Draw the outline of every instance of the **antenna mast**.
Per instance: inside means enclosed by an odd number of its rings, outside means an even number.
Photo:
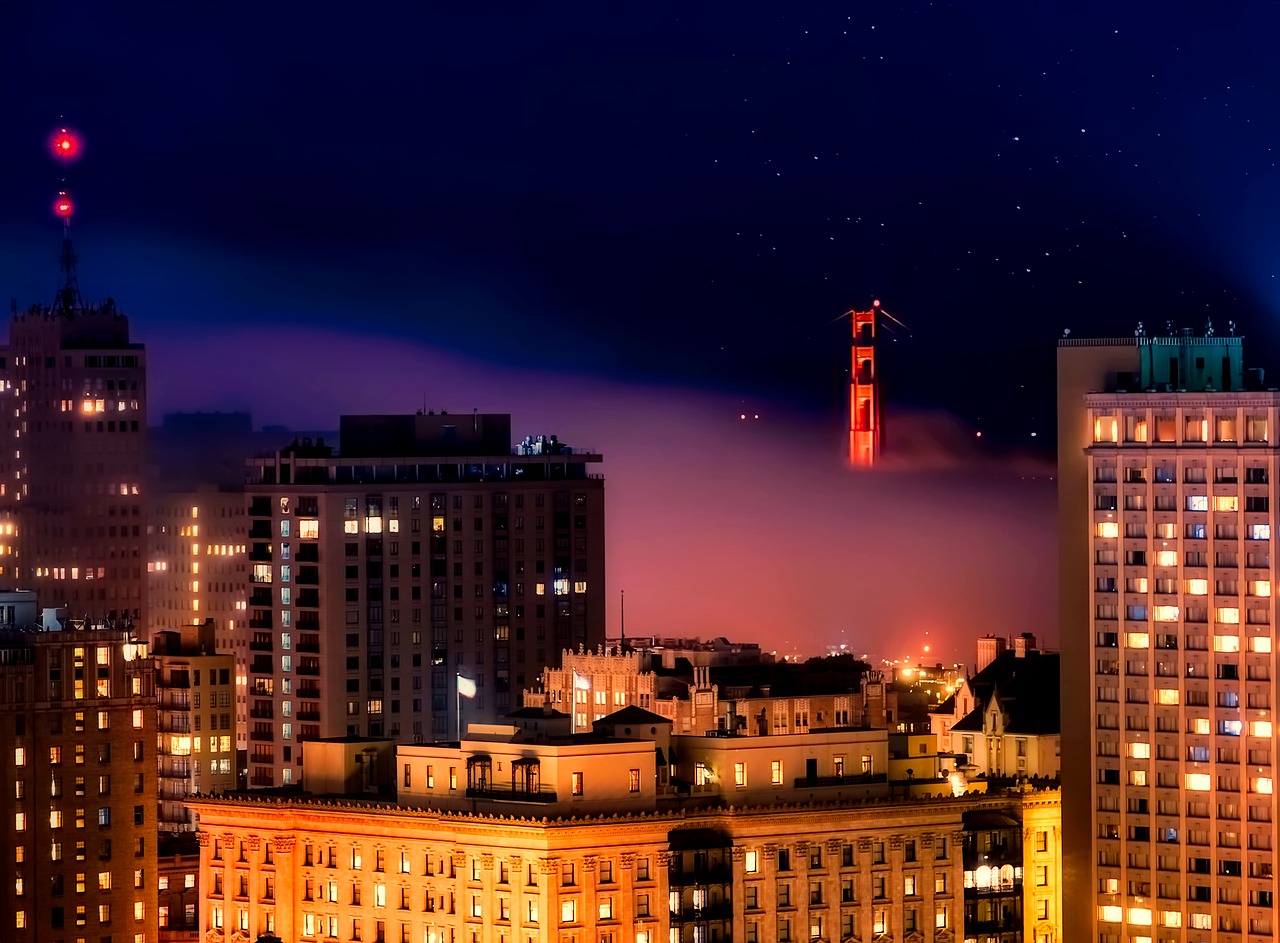
[[[53,309],[56,313],[66,316],[72,316],[84,308],[76,274],[76,260],[70,235],[70,227],[75,208],[73,201],[68,190],[65,173],[60,179],[58,195],[53,205],[54,214],[63,222],[63,243],[60,256],[60,270],[63,276],[62,285],[56,294]],[[54,158],[65,166],[77,160],[81,151],[80,136],[62,126],[53,135],[50,141],[50,148]]]

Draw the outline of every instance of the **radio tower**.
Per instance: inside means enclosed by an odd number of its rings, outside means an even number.
[[[58,195],[53,205],[54,214],[63,221],[63,242],[60,260],[63,282],[57,293],[53,306],[54,311],[63,315],[72,315],[84,308],[78,285],[75,268],[75,259],[70,234],[70,226],[75,207],[67,188],[65,175],[61,181]],[[80,155],[81,146],[79,136],[62,127],[53,136],[50,146],[54,158],[65,165],[74,162]]]
[[[875,362],[880,309],[880,300],[875,300],[869,310],[848,312],[852,327],[850,386],[849,462],[853,467],[871,467],[878,463],[881,450],[881,410]]]

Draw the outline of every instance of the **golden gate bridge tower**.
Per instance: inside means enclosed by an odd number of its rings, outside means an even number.
[[[880,300],[874,300],[870,309],[863,311],[852,310],[846,313],[851,321],[852,335],[849,401],[849,462],[854,467],[871,467],[879,462],[882,444],[882,415],[876,369],[876,347],[880,310]]]

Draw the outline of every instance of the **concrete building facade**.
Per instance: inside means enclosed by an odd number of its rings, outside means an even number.
[[[712,941],[891,940],[991,943],[1059,941],[1051,922],[1060,908],[1055,875],[1048,867],[1057,853],[1056,790],[905,800],[886,799],[884,775],[852,773],[839,784],[828,775],[836,755],[886,758],[885,731],[769,738],[665,737],[654,714],[628,707],[579,737],[524,741],[496,725],[474,729],[459,746],[400,746],[393,766],[394,792],[333,798],[298,796],[193,799],[201,820],[201,939],[221,943],[270,931],[285,939],[319,943],[329,938],[436,943],[640,943]],[[390,744],[337,742],[315,744],[315,766],[392,749]],[[697,791],[669,790],[660,776],[674,749],[679,780],[705,774]],[[536,789],[528,778],[531,761],[539,768]],[[342,772],[323,777],[327,783],[344,781]],[[817,760],[815,775],[807,775],[807,759]]]
[[[1060,490],[1062,541],[1064,775],[1067,894],[1092,905],[1067,916],[1069,938],[1158,943],[1271,939],[1275,931],[1273,865],[1277,837],[1274,796],[1275,564],[1271,542],[1280,456],[1275,443],[1280,415],[1280,394],[1262,387],[1260,373],[1243,369],[1239,337],[1180,337],[1061,342],[1059,350]]]
[[[518,706],[514,697],[557,649],[602,643],[605,621],[603,478],[593,471],[601,456],[574,451],[553,440],[528,440],[511,449],[509,415],[342,417],[340,455],[319,443],[305,442],[249,464],[250,654],[248,672],[250,787],[300,782],[303,741],[351,734],[432,742],[449,736],[456,725],[456,678],[460,673],[475,682],[477,692],[466,704],[467,720],[496,719]]]
[[[146,524],[143,503],[146,480],[146,360],[143,345],[130,342],[128,318],[110,302],[85,306],[74,288],[63,288],[54,306],[35,306],[11,318],[8,343],[0,351],[0,429],[4,442],[0,462],[0,575],[14,585],[36,589],[42,604],[66,607],[75,618],[128,618],[142,625],[146,606]]]
[[[153,943],[156,939],[156,786],[154,669],[144,643],[137,642],[129,630],[105,625],[49,620],[50,628],[0,629],[0,754],[9,770],[0,800],[0,938],[17,943],[111,939],[128,943]]]
[[[155,661],[157,702],[158,826],[161,832],[189,832],[195,826],[183,800],[195,793],[215,794],[234,790],[237,785],[236,748],[234,713],[235,676],[233,655],[216,651],[214,626],[210,623],[200,626],[187,626],[181,631],[157,632],[150,648]]]

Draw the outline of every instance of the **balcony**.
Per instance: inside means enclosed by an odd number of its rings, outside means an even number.
[[[183,714],[170,714],[162,712],[157,720],[157,729],[158,733],[187,734],[191,732],[191,719],[189,715]]]
[[[158,709],[163,710],[172,710],[183,711],[190,710],[191,704],[190,691],[183,689],[177,690],[170,688],[159,687],[157,692],[158,696]]]
[[[535,791],[522,789],[518,790],[506,785],[491,784],[486,786],[467,787],[466,792],[467,798],[472,798],[508,802],[522,802],[548,804],[557,802],[557,793],[552,790],[540,789]]]
[[[258,586],[252,589],[249,600],[249,605],[255,607],[270,607],[274,605],[273,593],[271,589],[266,587]]]
[[[249,647],[250,651],[259,652],[267,652],[269,653],[273,651],[273,643],[270,635],[256,635],[249,643]],[[269,628],[270,619],[267,619],[268,625],[264,626],[259,625],[258,620],[251,621],[251,628]]]
[[[256,540],[270,540],[272,536],[271,529],[271,522],[268,520],[256,520],[251,523],[249,534],[249,538]]]
[[[269,729],[265,730],[257,730],[255,729],[249,733],[249,739],[256,741],[264,741],[271,742],[274,738],[273,731]]]
[[[674,867],[669,871],[669,883],[672,887],[685,886],[723,885],[732,883],[732,871],[730,863],[724,862],[694,867],[686,872]],[[708,908],[703,908],[704,913]]]
[[[310,699],[319,699],[321,694],[318,686],[309,686],[303,685],[298,688],[297,693],[298,697]]]
[[[301,708],[296,711],[296,718],[300,721],[318,721],[321,719],[320,710],[313,708]]]
[[[256,706],[250,709],[249,716],[256,719],[274,719],[274,713],[273,705],[269,704],[263,706]]]
[[[300,676],[319,676],[321,672],[318,664],[300,663],[296,668],[296,674]]]
[[[295,648],[300,653],[305,653],[318,654],[320,651],[320,643],[317,636],[302,636]]]

